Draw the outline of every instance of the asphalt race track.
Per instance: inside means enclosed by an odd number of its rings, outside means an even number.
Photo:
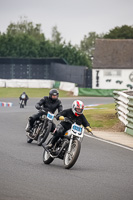
[[[81,153],[75,165],[69,170],[64,169],[62,160],[56,159],[49,165],[44,165],[42,159],[43,151],[42,147],[37,146],[36,142],[29,144],[26,141],[25,127],[29,116],[37,112],[33,105],[40,99],[36,98],[37,99],[29,99],[27,107],[19,109],[19,103],[17,99],[2,99],[0,101],[13,102],[13,107],[0,107],[0,200],[78,200],[133,200],[133,152],[129,150],[100,141],[85,136],[82,145]],[[111,103],[115,101],[111,98],[79,98],[84,101],[85,105]],[[62,98],[64,108],[70,107],[74,99],[73,97],[68,99]]]

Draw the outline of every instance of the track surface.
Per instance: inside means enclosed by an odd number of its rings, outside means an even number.
[[[54,160],[52,164],[48,165],[44,165],[42,160],[43,148],[37,146],[36,141],[31,144],[26,143],[25,127],[29,116],[34,113],[36,113],[35,104],[39,99],[30,99],[26,108],[20,110],[17,99],[4,99],[8,102],[13,102],[13,107],[7,108],[0,107],[0,182],[0,200],[29,200],[27,199],[36,200],[75,200],[79,199],[90,200],[133,200],[133,152],[104,142],[85,137],[84,138],[80,155],[78,160],[71,170],[67,170],[63,168],[63,161],[58,159]],[[79,98],[84,101],[85,105],[99,103],[113,103],[113,98]],[[74,99],[67,99],[63,98],[62,101],[65,108],[70,107]]]

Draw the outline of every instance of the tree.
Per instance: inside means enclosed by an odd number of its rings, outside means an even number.
[[[54,57],[53,52],[53,46],[52,46],[50,41],[48,40],[42,40],[44,41],[40,41],[39,45],[39,49],[38,56],[41,57],[47,57],[45,58],[50,57]]]
[[[55,45],[59,45],[60,44],[62,39],[61,35],[62,34],[58,31],[57,26],[54,26],[52,29],[52,41],[54,44]]]
[[[92,56],[95,44],[96,37],[97,38],[99,38],[99,35],[94,32],[89,32],[87,36],[85,35],[83,40],[81,40],[80,45],[80,49],[84,52],[89,56]]]
[[[27,35],[23,34],[15,37],[11,35],[3,34],[4,35],[0,36],[0,57],[19,57],[17,58],[23,57],[21,58],[30,57],[38,57],[38,43],[34,39]]]
[[[79,47],[82,53],[83,52],[87,56],[89,61],[89,65],[93,66],[92,65],[93,53],[94,53],[95,45],[95,40],[98,38],[102,38],[103,36],[103,34],[99,35],[95,33],[97,32],[89,32],[87,36],[86,34],[83,39],[82,41],[81,39],[80,46],[81,47]]]
[[[41,33],[41,24],[35,24],[35,26],[32,22],[28,22],[27,20],[21,18],[19,19],[21,20],[16,23],[10,23],[10,24],[7,29],[7,34],[15,36],[17,35],[26,34],[31,36],[39,41],[44,39],[45,37],[43,33]]]
[[[115,39],[133,39],[133,26],[124,25],[120,27],[118,27],[118,26],[113,29],[110,30],[109,33],[105,34],[104,37],[104,38]]]
[[[63,58],[66,60],[67,60],[68,63],[72,65],[85,66],[91,67],[91,63],[89,58],[88,58],[86,54],[79,49],[78,49],[74,46],[72,46],[70,42],[66,45],[64,43],[64,47],[63,45],[60,53],[60,54],[62,57]]]
[[[38,57],[48,58],[57,57],[65,59],[69,64],[73,65],[86,66],[90,67],[91,65],[90,57],[87,56],[85,52],[84,52],[76,46],[72,46],[70,42],[67,45],[65,41],[62,42],[62,38],[56,26],[52,28],[52,40],[48,40],[45,38],[43,33],[41,33],[41,25],[36,23],[35,27],[32,22],[28,22],[25,20],[21,21],[16,24],[12,23],[8,26],[6,34],[5,33],[1,34],[0,32],[0,57],[5,57],[32,58],[40,58]]]

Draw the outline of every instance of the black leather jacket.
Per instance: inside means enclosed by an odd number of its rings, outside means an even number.
[[[87,120],[83,114],[77,117],[78,116],[75,116],[71,108],[70,109],[66,109],[56,115],[56,119],[59,120],[59,117],[62,116],[69,118],[71,122],[72,120],[73,124],[75,121],[78,125],[82,125],[81,124],[85,127],[90,126],[89,122]],[[61,121],[61,122],[60,124],[67,130],[71,128],[71,124],[69,122]]]
[[[38,109],[42,107],[47,113],[48,111],[54,113],[56,110],[57,108],[59,113],[60,112],[64,109],[63,108],[61,101],[59,99],[55,100],[53,100],[49,97],[46,96],[40,100],[40,101],[34,106]]]

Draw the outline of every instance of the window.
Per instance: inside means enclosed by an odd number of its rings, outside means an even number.
[[[115,70],[111,69],[113,70],[104,70],[104,76],[112,76],[110,77],[115,76],[121,76],[121,70]]]

